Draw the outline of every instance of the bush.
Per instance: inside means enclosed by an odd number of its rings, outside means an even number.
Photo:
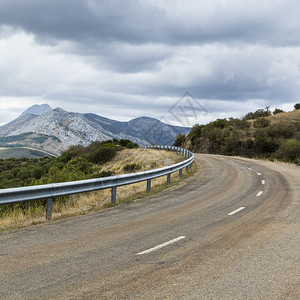
[[[89,160],[94,163],[97,164],[102,164],[107,162],[114,158],[116,154],[116,150],[112,147],[101,147],[95,151],[89,156]]]
[[[254,121],[253,126],[256,128],[264,128],[269,126],[270,124],[270,120],[269,120],[265,118],[258,118],[258,119]]]
[[[86,175],[77,167],[76,166],[76,161],[71,160],[61,169],[60,169],[56,166],[55,165],[50,168],[48,173],[44,176],[34,182],[36,185],[40,184],[55,183],[73,181],[86,179]]]
[[[41,166],[40,168],[39,166],[35,168],[34,168],[31,173],[32,177],[34,177],[36,179],[40,179],[43,174],[43,170]]]
[[[194,138],[200,137],[201,135],[201,131],[203,127],[204,129],[205,125],[203,125],[195,124],[191,129],[188,135],[191,140]]]
[[[276,142],[268,140],[262,137],[257,137],[254,142],[254,149],[257,153],[262,154],[268,154],[276,151],[279,147],[279,146]]]
[[[283,113],[284,111],[280,109],[276,108],[273,113],[273,115],[280,114],[278,113]]]
[[[251,112],[247,114],[243,117],[243,120],[248,120],[255,119],[263,117],[266,117],[271,115],[271,113],[269,109],[269,107],[264,108],[266,109],[260,109],[253,113],[254,112]]]
[[[127,139],[121,139],[119,142],[120,146],[127,148],[127,149],[138,148],[139,146],[138,144],[134,143],[131,141]]]
[[[235,118],[230,118],[229,120],[229,124],[235,129],[243,130],[247,129],[251,127],[251,123],[246,120],[243,120]]]
[[[18,178],[22,180],[25,180],[31,177],[30,171],[28,169],[24,169],[20,171],[17,175]]]
[[[276,152],[274,156],[275,156],[275,158],[285,161],[295,163],[300,163],[300,141],[298,141],[294,139],[290,139],[290,140],[285,141]]]
[[[224,154],[231,155],[236,155],[240,153],[241,145],[240,138],[238,132],[233,132],[232,134],[224,139],[224,145],[223,150]]]
[[[183,147],[186,140],[186,135],[182,134],[180,134],[176,136],[175,140],[173,145],[176,147]]]
[[[294,106],[294,107],[296,110],[300,109],[300,103],[296,103]]]
[[[127,172],[133,172],[141,169],[141,165],[139,164],[133,163],[131,164],[126,164],[123,168],[124,171]]]
[[[80,145],[75,145],[77,146],[70,146],[67,150],[63,152],[59,159],[65,163],[66,163],[73,158],[80,156],[84,151],[85,149],[84,147]]]
[[[295,130],[294,126],[285,124],[278,124],[270,126],[266,129],[266,133],[269,137],[274,138],[286,138],[284,139],[290,138],[292,137],[295,131]]]

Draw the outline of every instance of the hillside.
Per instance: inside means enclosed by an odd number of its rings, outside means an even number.
[[[272,115],[269,110],[259,110],[254,113],[250,113],[240,119],[229,118],[227,119],[219,119],[206,125],[195,124],[187,136],[181,135],[177,136],[175,143],[176,146],[184,146],[195,152],[206,153],[229,155],[239,155],[249,157],[266,158],[296,163],[300,164],[300,109],[289,112],[283,112]]]

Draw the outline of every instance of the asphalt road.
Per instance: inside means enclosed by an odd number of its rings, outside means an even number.
[[[178,187],[132,203],[95,213],[52,222],[0,234],[0,299],[300,299],[300,167],[245,159],[208,155],[196,155],[199,170],[196,175],[187,179]]]

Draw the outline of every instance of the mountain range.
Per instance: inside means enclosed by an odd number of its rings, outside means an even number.
[[[141,117],[126,122],[122,122],[103,117],[96,114],[90,113],[83,114],[79,113],[69,112],[59,108],[52,109],[48,104],[33,105],[25,111],[16,119],[0,127],[0,147],[12,146],[17,147],[24,146],[42,150],[58,155],[72,145],[87,145],[96,140],[101,141],[113,139],[129,139],[142,146],[151,144],[172,145],[175,139],[178,134],[187,134],[191,128],[170,125],[162,122],[155,118]]]

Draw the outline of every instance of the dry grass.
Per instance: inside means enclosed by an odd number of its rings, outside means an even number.
[[[293,111],[281,113],[274,115],[266,117],[264,117],[270,121],[272,125],[277,124],[292,124],[296,123],[300,121],[300,111],[299,109]],[[252,124],[257,120],[253,119],[255,120],[247,120]]]
[[[120,152],[113,160],[102,167],[101,171],[112,171],[116,174],[124,174],[123,169],[125,165],[135,163],[141,165],[140,171],[148,170],[173,164],[183,160],[183,158],[171,152],[163,151],[159,151],[151,149],[128,149]],[[83,214],[89,211],[97,211],[112,206],[111,201],[111,189],[104,190],[71,196],[63,201],[54,201],[53,208],[53,219],[57,219],[68,216],[79,214]],[[0,230],[2,229],[21,227],[42,222],[45,222],[45,207],[39,203],[30,203],[28,210],[20,209],[16,204],[14,209],[0,220]],[[142,182],[117,188],[117,204],[126,203],[153,193],[161,191],[167,186],[166,182],[167,178],[164,176],[151,181],[151,193],[146,193],[146,182]],[[171,174],[171,186],[177,183],[179,180],[178,172]],[[183,172],[184,176],[187,176],[184,170]]]
[[[300,121],[300,109],[292,111],[291,112],[281,113],[268,117],[268,118],[271,122],[271,124],[275,124],[290,123],[295,123]]]

